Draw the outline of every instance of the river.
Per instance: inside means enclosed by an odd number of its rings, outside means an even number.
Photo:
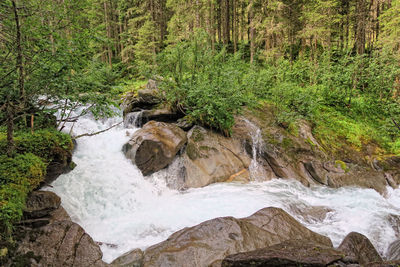
[[[80,224],[95,241],[100,242],[104,261],[109,262],[133,248],[145,248],[164,240],[172,233],[185,227],[192,226],[212,218],[224,216],[245,217],[264,207],[272,206],[282,208],[310,229],[331,238],[334,245],[338,246],[344,237],[351,231],[357,231],[367,236],[383,256],[390,243],[400,236],[393,221],[400,220],[400,191],[389,188],[387,196],[383,197],[372,189],[348,188],[333,189],[321,186],[306,187],[294,180],[286,179],[276,179],[264,182],[240,183],[219,183],[202,188],[180,191],[169,189],[163,178],[165,171],[150,177],[143,177],[141,173],[123,154],[121,148],[129,139],[129,135],[136,131],[135,127],[126,128],[121,125],[101,134],[90,137],[79,138],[77,148],[72,158],[77,165],[73,171],[62,175],[47,189],[53,191],[61,197],[63,206],[74,222]],[[79,120],[74,126],[73,131],[75,135],[105,129],[120,121],[120,117],[96,121],[92,116],[88,115]],[[324,220],[305,220],[300,211],[310,206],[325,206],[331,209]]]

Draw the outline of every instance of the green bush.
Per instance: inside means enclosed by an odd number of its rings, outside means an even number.
[[[159,56],[159,72],[164,78],[160,86],[165,93],[166,99],[170,106],[185,113],[187,118],[192,121],[218,130],[228,135],[234,123],[234,115],[240,111],[243,105],[251,103],[251,95],[246,84],[243,84],[243,76],[249,69],[248,64],[241,60],[239,54],[235,56],[228,54],[224,48],[218,52],[213,53],[204,34],[200,32],[189,42],[183,42],[168,48]]]

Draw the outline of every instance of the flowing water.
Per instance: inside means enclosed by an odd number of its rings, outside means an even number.
[[[78,166],[69,173],[60,176],[48,189],[58,194],[62,200],[62,204],[73,220],[82,226],[94,240],[102,243],[103,258],[106,262],[110,262],[123,253],[135,248],[145,248],[164,240],[172,233],[185,227],[192,226],[212,218],[223,216],[245,217],[264,207],[273,206],[282,208],[312,230],[330,237],[336,247],[350,231],[356,231],[368,236],[382,255],[388,246],[400,233],[393,225],[393,221],[400,220],[400,190],[389,189],[388,196],[384,198],[372,189],[346,188],[334,189],[318,186],[308,188],[293,180],[276,179],[268,182],[253,182],[248,184],[234,183],[223,183],[211,185],[203,188],[181,191],[169,189],[165,183],[166,170],[145,179],[139,171],[123,154],[121,148],[129,139],[129,135],[136,131],[135,125],[137,117],[132,119],[133,123],[117,127],[98,135],[78,139],[78,145],[73,157]],[[99,131],[119,122],[120,118],[97,121],[88,115],[79,120],[73,128],[74,134]],[[323,221],[305,219],[301,212],[310,206],[325,206],[332,209]],[[174,164],[179,168],[179,162]]]

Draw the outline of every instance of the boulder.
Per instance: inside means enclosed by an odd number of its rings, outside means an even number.
[[[231,217],[223,217],[210,220],[193,227],[183,229],[171,235],[168,239],[145,250],[144,255],[143,267],[150,266],[162,266],[160,267],[172,266],[176,267],[183,266],[218,266],[225,257],[231,254],[250,251],[281,243],[281,242],[293,239],[300,239],[328,247],[332,247],[331,239],[313,232],[302,225],[280,208],[265,208],[246,218],[238,219]]]
[[[153,108],[161,102],[160,92],[158,88],[157,83],[155,80],[150,79],[147,84],[145,89],[138,90],[138,93],[131,92],[124,96],[123,102],[122,104],[124,117],[127,113],[144,110],[149,110]]]
[[[133,250],[128,252],[119,257],[113,261],[110,265],[113,267],[141,267],[143,264],[143,251],[140,249],[135,249]]]
[[[186,133],[181,129],[175,125],[161,122],[150,121],[143,126],[143,128],[135,132],[129,142],[124,145],[123,150],[127,158],[131,159],[132,163],[136,164],[143,174],[144,175],[149,175],[164,168],[173,161],[175,156],[182,147],[183,147],[187,140]]]
[[[195,124],[184,117],[183,118],[179,118],[176,123],[176,125],[185,131],[189,131],[194,125]]]
[[[46,175],[43,184],[49,184],[56,180],[61,174],[67,173],[75,168],[76,164],[72,161],[72,153],[75,147],[75,143],[73,141],[73,145],[69,148],[68,149],[62,148],[57,149],[54,155],[53,154],[53,159],[48,165],[46,169]]]
[[[389,260],[400,260],[400,239],[395,240],[397,241],[392,242],[389,246],[386,254],[386,258]]]
[[[243,253],[240,253],[227,256],[222,262],[221,267],[239,267],[252,266],[256,267],[269,266],[305,266],[312,267],[329,266],[335,264],[345,263],[344,254],[340,251],[336,250],[331,247],[316,244],[302,240],[290,240],[279,244],[265,248]]]
[[[383,261],[385,262],[374,263],[370,263],[369,262],[368,267],[399,267],[400,265],[400,261]]]
[[[322,206],[308,206],[300,204],[294,205],[294,204],[289,206],[291,211],[292,212],[296,214],[297,216],[302,218],[302,220],[308,223],[323,222],[326,218],[330,212],[334,212],[335,211],[329,208],[330,207]]]
[[[317,160],[303,163],[307,175],[312,178],[315,183],[325,185],[336,188],[347,186],[355,186],[374,189],[381,194],[385,195],[388,183],[384,173],[365,167],[340,161],[339,160],[322,162]]]
[[[324,185],[335,188],[347,186],[355,186],[373,189],[385,196],[387,190],[387,184],[396,189],[400,183],[400,157],[392,156],[377,156],[375,151],[380,151],[375,144],[367,144],[359,151],[342,141],[339,151],[331,150],[325,143],[314,136],[312,126],[308,121],[300,120],[290,125],[283,125],[276,122],[275,106],[266,105],[250,110],[244,110],[244,116],[237,116],[232,130],[233,136],[243,142],[248,153],[252,151],[255,128],[261,133],[262,145],[259,150],[262,161],[268,164],[261,164],[265,168],[266,177],[287,178],[296,179],[306,186],[313,185]]]
[[[241,180],[249,180],[249,176],[243,178],[243,174],[249,174],[246,171],[250,165],[251,159],[245,150],[243,145],[238,139],[225,137],[219,134],[203,128],[199,126],[195,126],[188,132],[188,142],[183,156],[184,168],[185,172],[184,177],[185,187],[202,187],[212,183],[228,181],[231,177],[233,181],[235,177],[240,176]]]
[[[345,238],[339,246],[337,250],[343,251],[347,255],[351,257],[356,259],[360,264],[365,265],[372,262],[382,262],[382,259],[377,251],[368,238],[361,234],[356,232],[350,232]]]
[[[30,230],[20,242],[16,252],[20,255],[25,255],[25,257],[29,259],[29,266],[107,266],[102,260],[102,253],[99,247],[85,231],[78,225],[70,221],[58,221],[36,229]]]
[[[24,219],[34,219],[41,218],[45,216],[49,215],[49,213],[59,208],[61,203],[61,200],[55,193],[47,191],[33,191],[28,197],[26,201],[26,206],[24,209]]]
[[[156,121],[172,123],[183,117],[183,114],[174,111],[167,107],[163,107],[161,108],[149,110],[143,110],[141,116],[141,120],[143,124],[147,123],[147,122],[152,120]]]

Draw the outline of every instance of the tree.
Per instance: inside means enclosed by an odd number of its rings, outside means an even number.
[[[90,50],[92,39],[92,34],[83,10],[88,9],[89,1],[74,1],[64,0],[61,4],[51,0],[8,0],[3,2],[0,7],[1,20],[0,33],[1,42],[0,61],[0,74],[2,78],[0,84],[0,108],[6,110],[6,114],[0,117],[0,124],[7,124],[8,148],[8,155],[13,155],[13,138],[14,124],[17,120],[21,126],[28,125],[35,114],[53,112],[58,109],[62,110],[62,120],[69,119],[70,114],[67,110],[90,101],[95,102],[91,107],[101,110],[101,106],[107,102],[104,97],[94,93],[102,89],[93,78],[100,69],[89,73],[85,73],[93,63],[92,58],[94,53]],[[51,107],[40,103],[52,103]]]

